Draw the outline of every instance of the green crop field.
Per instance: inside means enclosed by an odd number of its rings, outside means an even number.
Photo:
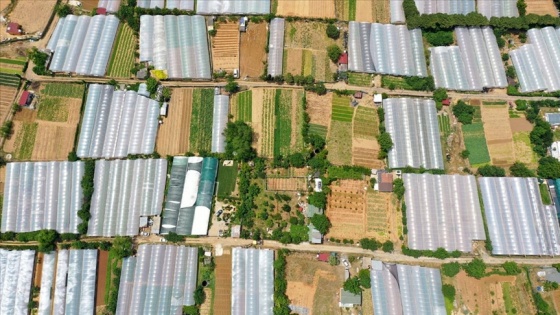
[[[261,145],[261,154],[266,157],[273,157],[275,144],[274,146],[275,139],[274,138],[275,130],[274,132],[275,122],[275,95],[276,91],[272,89],[265,89],[263,96],[262,126]]]
[[[11,74],[13,75],[22,74],[22,71],[20,70],[8,68],[1,67],[2,65],[0,64],[0,73]]]
[[[284,155],[285,156],[291,153],[290,149],[292,126],[292,90],[277,89],[275,93],[275,119],[276,117],[274,132],[274,156]]]
[[[18,134],[16,140],[15,139],[16,145],[16,150],[15,155],[16,159],[21,160],[27,160],[31,159],[33,151],[38,125],[37,123],[29,122],[24,122],[22,128]]]
[[[357,1],[358,0],[348,0],[349,4],[349,18],[348,16],[349,21],[355,21],[356,19]]]
[[[445,115],[438,115],[438,123],[440,132],[443,136],[447,136],[450,132],[451,131],[450,122],[449,116]]]
[[[0,73],[0,85],[2,85],[14,87],[19,87],[20,79],[19,77],[11,74]]]
[[[360,73],[348,72],[348,84],[358,86],[369,87],[371,84],[372,78],[370,74],[362,73]]]
[[[108,76],[111,77],[126,78],[130,77],[132,68],[134,67],[135,57],[134,53],[136,49],[136,43],[137,41],[131,28],[126,24],[121,24],[118,33],[115,45],[110,60],[108,71]]]
[[[488,106],[495,105],[507,105],[507,102],[505,101],[485,101],[484,100],[483,105],[490,105]]]
[[[365,139],[374,140],[378,136],[379,126],[378,122],[377,113],[375,109],[371,107],[359,106],[356,110],[356,114],[354,118],[353,125],[353,131],[354,136]]]
[[[333,120],[331,123],[329,134],[327,141],[328,150],[329,150],[328,158],[333,164],[340,165],[350,165],[352,162],[351,147],[352,149],[352,124],[348,122]]]
[[[314,76],[315,70],[314,72],[313,62],[314,60],[312,51],[304,49],[303,52],[302,68],[302,72],[301,73],[305,76],[310,75]]]
[[[192,109],[189,142],[189,151],[193,152],[210,151],[211,149],[213,115],[214,97],[214,89],[195,89],[193,92]]]
[[[221,162],[219,165],[218,172],[218,179],[217,177],[218,185],[217,196],[223,198],[229,196],[235,189],[237,173],[237,162],[234,162],[233,166],[223,166]]]
[[[238,120],[246,122],[252,122],[252,91],[251,90],[243,92],[237,94],[237,103],[236,112],[237,110],[236,116]]]
[[[326,138],[327,133],[328,129],[326,126],[319,125],[315,124],[310,124],[309,127],[309,133],[312,134],[318,135],[324,138]]]
[[[45,88],[40,92],[43,94],[48,96],[59,97],[77,98],[81,99],[83,97],[84,89],[84,85],[80,84],[53,83],[49,83],[45,85]]]
[[[26,64],[26,60],[24,58],[23,60],[19,59],[12,59],[0,58],[0,63],[2,63],[18,65],[24,66]]]
[[[382,87],[385,88],[392,88],[397,89],[412,90],[412,87],[407,83],[406,82],[404,78],[392,76],[384,75],[381,79]]]
[[[473,123],[478,123],[482,122],[481,110],[480,106],[473,106],[475,110],[473,116]]]
[[[347,122],[351,122],[353,116],[354,108],[350,106],[350,99],[345,96],[341,96],[333,95],[332,106],[332,120]]]
[[[57,122],[66,122],[68,119],[68,109],[66,105],[62,103],[62,98],[45,97],[41,99],[39,104],[37,114],[37,118],[41,120]]]
[[[471,165],[479,165],[484,164],[490,162],[490,157],[486,141],[484,134],[483,123],[474,123],[469,125],[463,125],[462,128],[465,145],[467,150],[470,152],[469,159]]]

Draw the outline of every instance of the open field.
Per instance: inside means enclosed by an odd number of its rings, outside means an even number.
[[[320,1],[312,0],[301,0],[297,1],[287,0],[278,0],[277,9],[276,15],[281,16],[294,16],[303,17],[326,18],[335,18],[335,1],[333,0]]]
[[[513,134],[513,143],[516,161],[519,161],[525,163],[530,167],[536,167],[538,161],[538,157],[536,153],[532,149],[529,136],[530,132],[517,132]]]
[[[352,161],[352,157],[349,153],[352,147],[352,126],[351,122],[343,122],[335,120],[332,120],[329,132],[327,138],[327,148],[329,152],[328,158],[333,164],[338,165],[350,165]]]
[[[470,153],[469,157],[469,161],[471,165],[477,165],[484,164],[490,162],[490,156],[486,142],[484,132],[484,128],[482,123],[474,123],[469,125],[463,125],[462,128],[463,135],[466,148]]]
[[[378,0],[374,1],[368,0],[342,0],[338,1],[335,1],[337,19],[348,21],[371,22],[386,23],[390,23],[390,11],[389,0]]]
[[[350,99],[345,96],[340,96],[334,95],[332,101],[332,120],[336,121],[347,122],[351,122],[353,117],[354,112],[354,108],[350,106]]]
[[[107,281],[108,274],[111,274],[111,270],[109,264],[109,252],[100,250],[97,263],[97,273],[96,278],[97,276],[96,287],[96,297],[95,306],[98,307],[102,305],[106,305],[105,296],[106,295]]]
[[[193,96],[193,89],[184,88],[173,89],[171,100],[169,104],[167,117],[163,117],[163,124],[159,126],[159,129],[156,142],[156,151],[162,155],[170,155],[183,154],[187,152],[189,147],[190,126]]]
[[[368,87],[372,85],[372,74],[362,73],[348,72],[348,84],[358,86]]]
[[[189,151],[194,152],[198,152],[205,151],[210,152],[211,148],[212,128],[213,119],[214,93],[214,89],[195,89],[192,94],[192,106],[191,121],[189,139]]]
[[[224,166],[223,163],[219,164],[218,171],[217,179],[218,183],[217,196],[220,197],[224,197],[228,196],[235,190],[237,174],[237,162],[234,162],[232,166]]]
[[[511,131],[508,111],[508,107],[505,105],[493,105],[489,106],[485,105],[481,107],[482,120],[484,128],[484,132],[488,147],[492,163],[497,166],[507,167],[515,162],[515,154],[513,148],[513,136]]]
[[[306,181],[306,177],[291,177],[283,178],[271,177],[267,177],[266,182],[266,190],[271,191],[303,191],[307,189]]]
[[[533,127],[533,126],[526,118],[522,117],[518,118],[510,118],[510,123],[511,131],[512,133],[521,132],[528,132],[532,131]]]
[[[41,91],[42,96],[43,95],[57,97],[64,97],[82,99],[84,92],[84,86],[80,84],[51,83],[47,83]]]
[[[250,123],[252,120],[252,91],[243,91],[245,92],[236,93],[234,97],[231,100],[231,113],[233,116],[233,120],[236,121],[238,120]]]
[[[340,180],[330,185],[331,193],[328,197],[326,214],[331,222],[332,226],[329,231],[327,236],[339,239],[352,239],[356,240],[364,237],[366,209],[366,193],[364,188],[368,184],[362,180]]]
[[[366,207],[365,230],[367,236],[372,236],[381,241],[389,240],[395,243],[399,241],[399,236],[397,231],[402,231],[402,215],[398,208],[398,201],[395,195],[390,193],[384,193],[373,191],[372,189],[368,189],[366,196]]]
[[[0,73],[13,74],[21,74],[25,64],[26,64],[26,60],[0,58]]]
[[[292,127],[292,91],[277,89],[275,93],[275,116],[274,139],[274,156],[285,156],[290,154],[290,146]]]
[[[381,78],[381,83],[382,87],[391,89],[395,89],[412,90],[412,87],[407,83],[403,77],[398,77],[387,75],[383,75]]]
[[[284,74],[289,73],[293,75],[302,75],[306,76],[310,75],[319,81],[332,81],[335,70],[331,69],[331,62],[327,56],[326,51],[316,51],[308,49],[290,48],[292,49],[284,49],[284,55],[283,72]]]
[[[32,34],[38,32],[43,32],[52,14],[57,0],[27,0],[23,1],[19,0],[12,12],[8,16],[9,20],[19,23],[27,34]],[[30,14],[31,11],[34,14]]]
[[[227,255],[224,250],[224,255],[215,257],[215,293],[214,295],[215,301],[221,301],[218,303],[214,303],[214,307],[213,312],[214,315],[231,315],[231,296],[232,274],[232,258],[228,251]]]
[[[314,124],[310,124],[309,131],[310,134],[314,134],[320,136],[325,139],[326,139],[327,134],[328,130],[328,127],[320,125]]]
[[[310,119],[310,124],[314,125],[318,125],[328,127],[331,119],[331,108],[333,93],[327,93],[326,95],[320,96],[314,93],[306,92],[307,109],[306,110],[309,115]]]
[[[544,15],[548,14],[554,17],[558,15],[558,12],[552,0],[528,0],[530,1],[526,1],[527,6],[526,10],[528,15],[529,14],[531,13],[539,15]]]
[[[137,40],[131,28],[126,23],[120,24],[120,25],[115,44],[110,60],[107,73],[109,77],[126,78],[131,76],[130,70],[134,67],[136,46]]]
[[[263,22],[257,24],[253,23],[249,23],[246,32],[240,34],[240,55],[239,59],[240,63],[240,77],[245,78],[243,77],[257,78],[264,73],[264,65],[266,61],[266,53],[265,49],[267,42],[267,23]]]
[[[382,160],[377,159],[379,152],[379,145],[377,141],[379,126],[379,122],[376,109],[372,105],[374,104],[368,104],[371,106],[365,106],[361,105],[356,108],[356,112],[353,121],[352,152],[352,164],[372,168],[381,168],[385,165]]]
[[[376,139],[379,133],[379,122],[377,112],[375,108],[371,107],[361,106],[356,107],[356,113],[353,122],[353,135],[354,137],[372,140]]]
[[[2,122],[4,121],[6,116],[10,110],[12,106],[12,104],[16,103],[17,100],[15,98],[17,94],[18,91],[16,87],[12,87],[8,86],[0,85],[0,121]]]
[[[238,23],[234,22],[227,23],[220,23],[216,25],[217,35],[211,38],[213,70],[216,71],[223,70],[232,72],[235,69],[239,69],[240,33]]]

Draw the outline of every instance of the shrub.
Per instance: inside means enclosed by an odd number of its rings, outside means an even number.
[[[329,58],[333,63],[337,63],[339,59],[342,54],[343,53],[341,48],[338,45],[334,44],[327,47],[327,53],[329,57]]]
[[[516,275],[520,274],[522,270],[521,269],[516,262],[512,261],[506,261],[502,266],[506,273],[506,274],[511,275]]]
[[[452,285],[448,284],[443,284],[442,287],[442,291],[444,296],[452,301],[455,299],[456,291],[454,287]]]
[[[484,165],[478,169],[478,174],[485,177],[504,177],[506,174],[504,169],[500,167],[492,165]]]
[[[470,262],[466,264],[463,265],[463,268],[470,277],[473,277],[477,279],[480,279],[486,275],[486,265],[483,260],[479,259],[480,258],[475,258]]]
[[[475,111],[474,107],[468,105],[464,102],[461,100],[456,104],[458,105],[453,106],[452,112],[456,117],[462,124],[471,124],[473,120]]]
[[[534,171],[530,170],[524,163],[517,161],[509,168],[510,172],[511,175],[517,177],[535,177],[535,175]]]
[[[340,32],[337,27],[334,24],[330,23],[332,24],[328,24],[326,29],[326,33],[329,38],[335,39],[335,40],[339,38],[340,34]]]
[[[429,43],[433,46],[448,46],[452,45],[454,41],[453,36],[453,32],[449,31],[440,31],[436,32],[425,32],[424,34],[428,43]]]
[[[445,276],[449,277],[453,277],[459,273],[461,268],[460,264],[457,262],[453,262],[451,263],[447,263],[442,265],[442,272]]]

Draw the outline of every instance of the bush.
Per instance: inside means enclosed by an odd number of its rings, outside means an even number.
[[[468,276],[473,277],[477,279],[480,279],[486,275],[486,265],[483,260],[479,259],[480,258],[476,258],[474,259],[468,263],[463,265],[463,268],[466,272]]]
[[[547,151],[553,142],[554,135],[551,128],[550,124],[539,117],[534,119],[535,125],[533,129],[530,134],[530,141],[533,147],[533,151],[537,153],[539,156],[543,157],[547,155]]]
[[[339,59],[342,54],[343,53],[341,48],[338,45],[334,44],[327,47],[327,53],[329,58],[333,63],[337,63]]]
[[[467,159],[470,155],[470,151],[468,150],[463,150],[460,154],[460,155],[463,159]]]
[[[313,205],[321,209],[326,209],[327,199],[325,192],[315,192],[311,194],[310,194],[308,198],[308,202]]]
[[[500,167],[492,165],[484,165],[478,169],[478,174],[485,177],[505,177],[506,174],[504,169]]]
[[[343,289],[354,294],[361,294],[362,291],[360,279],[356,276],[354,277],[349,278],[344,282],[343,287]]]
[[[512,261],[506,261],[502,266],[506,273],[506,274],[511,275],[516,275],[520,274],[522,270],[521,269],[516,262]]]
[[[360,240],[360,246],[364,249],[368,249],[374,251],[379,249],[382,245],[380,242],[372,238],[371,239],[365,238],[364,238]]]
[[[360,280],[360,284],[363,288],[367,289],[371,288],[371,282],[370,273],[368,269],[363,269],[359,271],[358,276]]]
[[[387,241],[383,243],[382,248],[383,251],[389,253],[394,251],[394,246],[393,242],[389,241]]]
[[[398,199],[398,200],[402,200],[403,197],[405,193],[405,189],[403,180],[399,178],[398,178],[393,181],[393,191],[396,195]]]
[[[433,46],[449,46],[453,44],[454,40],[453,36],[453,32],[449,31],[439,31],[437,32],[425,32],[424,34],[429,44]]]
[[[237,161],[242,161],[246,162],[254,159],[257,155],[255,150],[252,146],[253,138],[253,129],[243,121],[237,121],[235,122],[228,122],[224,133],[226,140],[225,157],[229,159],[233,159]]]
[[[460,264],[457,262],[453,262],[451,263],[447,263],[442,265],[442,272],[445,276],[449,277],[453,277],[459,273],[461,268]]]
[[[473,120],[475,111],[474,107],[468,105],[464,102],[461,100],[456,104],[458,105],[453,106],[452,111],[455,116],[458,120],[460,122],[463,124],[471,124]]]
[[[313,225],[321,234],[325,235],[328,231],[331,226],[331,224],[327,216],[326,216],[322,214],[314,214],[310,219],[310,221]]]
[[[442,287],[442,292],[444,296],[445,297],[452,301],[456,300],[455,299],[456,291],[454,287],[452,285],[448,284],[443,284]]]
[[[535,177],[535,173],[527,167],[524,163],[517,161],[509,168],[510,172],[511,175],[517,177]]]
[[[537,171],[537,173],[540,177],[550,179],[555,179],[560,178],[560,161],[550,156],[542,157],[539,161],[539,165]]]
[[[340,32],[337,27],[333,24],[328,24],[326,29],[326,33],[329,38],[335,39],[335,40],[339,38],[340,34]]]

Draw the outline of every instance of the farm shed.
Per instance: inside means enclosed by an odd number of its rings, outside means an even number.
[[[94,76],[104,76],[106,71],[107,66],[119,24],[118,18],[112,15],[97,15],[92,17],[84,15],[81,16],[69,15],[60,19],[48,43],[46,48],[54,52],[48,69],[54,72],[75,73],[79,75]]]
[[[415,314],[446,315],[446,311],[442,289],[441,275],[439,269],[416,266],[390,264],[372,260],[372,267],[370,271],[373,304],[375,314]]]
[[[31,102],[33,95],[28,91],[23,91],[18,102],[18,105],[23,106],[27,106]]]
[[[546,206],[542,203],[537,178],[481,177],[479,180],[484,206],[486,219],[493,248],[492,253],[496,255],[560,255],[560,233],[555,206]]]
[[[251,15],[266,15],[270,13],[270,7],[271,5],[270,0],[246,0],[242,1],[236,0],[197,0],[197,14],[203,14],[210,15],[214,14],[219,15],[227,14],[242,15],[246,14]]]
[[[178,16],[170,15],[163,16],[159,15],[142,15],[140,18],[140,41],[139,45],[140,53],[139,62],[148,62],[153,65],[156,70],[162,70],[166,71],[169,78],[180,79],[184,78],[199,79],[211,79],[211,73],[206,26],[204,17],[195,15],[195,16],[182,15]]]
[[[217,172],[218,160],[214,158],[191,157],[177,156],[173,160],[166,202],[164,208],[161,233],[166,234],[173,232],[182,235],[206,235],[208,228]]]
[[[111,237],[116,235],[127,236],[134,236],[138,234],[140,225],[140,217],[159,215],[163,201],[167,170],[167,159],[137,159],[135,160],[97,160],[95,165],[94,188],[91,205],[91,215],[87,236],[98,236]]]
[[[520,92],[532,92],[542,90],[549,92],[560,91],[560,28],[546,27],[540,29],[531,29],[527,31],[529,45],[527,44],[518,49],[510,51],[510,56],[513,62],[520,85]]]
[[[437,13],[454,14],[461,14],[466,15],[471,12],[475,12],[475,0],[463,0],[459,1],[453,0],[415,0],[416,5],[418,10],[421,14],[433,14]]]
[[[76,213],[81,209],[83,195],[81,183],[85,168],[84,162],[64,162],[18,162],[8,163],[6,167],[6,173],[2,214],[1,232],[13,231],[18,233],[50,229],[56,230],[60,233],[78,233],[77,226],[81,221]]]
[[[312,244],[322,244],[323,235],[315,228],[313,224],[309,224],[308,227],[309,233],[308,231],[309,241]]]
[[[20,35],[22,34],[21,25],[18,25],[20,24],[14,22],[10,22],[7,27],[6,30],[7,33],[11,35]]]
[[[387,172],[383,170],[379,170],[377,174],[378,190],[381,192],[392,192],[393,190],[393,177],[392,173]]]
[[[35,250],[10,251],[0,248],[0,288],[1,292],[0,307],[2,314],[29,314],[28,305],[31,294],[32,279],[35,260]]]
[[[54,282],[56,257],[57,253],[54,251],[52,252],[43,254],[42,264],[41,279],[39,296],[38,315],[50,315],[52,311],[52,304],[51,293]]]
[[[273,265],[274,259],[274,251],[269,249],[248,249],[236,247],[232,249],[232,276],[231,305],[232,315],[272,315],[274,302],[273,300],[274,290],[274,269]]]
[[[285,21],[281,18],[275,18],[270,22],[269,39],[269,44],[268,63],[267,61],[268,68],[267,72],[269,76],[275,77],[282,74],[283,64],[284,38]]]
[[[134,257],[128,257],[123,260],[119,290],[116,314],[181,314],[182,306],[190,306],[195,304],[194,297],[197,282],[198,252],[197,247],[190,247],[170,245],[153,245],[143,244],[138,247],[138,254]]]
[[[107,11],[105,12],[114,13],[118,11],[120,7],[121,0],[99,0],[97,7],[100,8],[102,8],[106,10]]]
[[[76,152],[79,157],[100,158],[123,158],[131,154],[150,154],[154,153],[160,108],[159,102],[140,95],[134,91],[115,91],[113,86],[96,84],[91,84],[88,93]]]
[[[408,166],[417,168],[422,167],[429,169],[444,169],[435,103],[434,100],[406,98],[393,98],[383,100],[386,130],[390,134],[394,144],[388,155],[389,159],[389,168],[402,168]]]
[[[360,23],[351,21],[349,24],[349,33],[348,52],[349,56],[348,67],[349,71],[398,75],[407,76],[427,76],[427,69],[422,37],[421,29],[408,30],[405,25],[397,25],[373,23]]]
[[[416,174],[402,174],[405,186],[405,195],[408,236],[408,248],[419,250],[435,250],[440,247],[450,251],[458,250],[462,252],[472,252],[472,242],[476,240],[486,240],[475,176]]]
[[[436,47],[430,48],[431,52],[430,63],[436,87],[446,88],[451,90],[470,91],[478,91],[484,88],[503,88],[507,87],[507,81],[500,53],[494,33],[490,27],[485,27],[481,28],[475,27],[468,28],[464,27],[457,27],[455,30],[458,46],[443,47]]]
[[[229,107],[229,96],[225,95],[215,95],[214,98],[213,119],[211,152],[216,153],[225,153],[225,137],[224,132],[228,121]]]
[[[545,120],[552,126],[560,126],[560,113],[545,113]]]
[[[479,13],[483,15],[489,19],[492,17],[518,17],[519,13],[517,7],[517,0],[502,0],[498,1],[492,0],[477,0],[477,9]]]

